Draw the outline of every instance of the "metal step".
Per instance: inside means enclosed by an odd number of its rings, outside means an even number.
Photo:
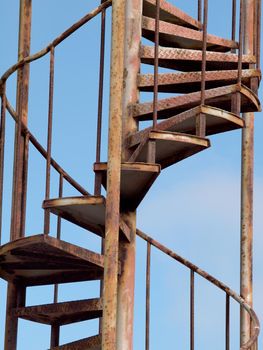
[[[26,286],[45,285],[50,284],[83,281],[102,279],[103,277],[104,257],[101,255],[80,247],[44,234],[41,234],[19,239],[8,243],[0,247],[0,276],[9,282],[20,283]]]
[[[60,326],[72,323],[98,318],[102,316],[102,301],[99,297],[95,299],[91,299],[75,301],[55,303],[51,304],[40,305],[34,306],[22,307],[15,309],[14,313],[16,316],[26,320],[45,324],[50,325],[58,325]]]
[[[147,162],[148,144],[149,141],[155,141],[156,157],[156,163],[160,164],[163,169],[191,156],[211,146],[208,139],[186,134],[170,132],[152,130],[143,136],[147,138],[147,142],[142,138],[143,146],[135,161],[143,162]]]
[[[179,132],[196,135],[196,123],[197,117],[201,114],[206,117],[206,135],[213,135],[219,133],[235,130],[244,127],[244,120],[240,117],[230,112],[225,111],[214,107],[206,106],[199,106],[192,109],[169,118],[162,121],[157,124],[156,131],[166,131]],[[138,145],[144,139],[145,135],[152,131],[152,126],[142,130],[135,133],[127,138],[126,143],[126,147],[132,148]]]
[[[202,65],[202,51],[198,50],[194,50],[179,48],[159,47],[159,66],[161,67],[179,70],[180,71],[201,71]],[[206,71],[215,70],[232,70],[238,68],[238,55],[231,53],[226,53],[207,51],[206,54]],[[140,51],[141,61],[142,63],[154,65],[154,47],[150,46],[142,46]],[[243,69],[248,69],[250,64],[255,64],[256,60],[255,56],[251,55],[242,55],[242,65]]]
[[[127,162],[128,163],[122,163],[121,168],[121,181],[120,198],[121,206],[122,210],[135,210],[138,206],[148,191],[155,180],[158,176],[160,172],[160,165],[156,164]],[[102,173],[102,184],[106,189],[107,179],[107,163],[94,163],[94,171]]]
[[[189,72],[185,73],[166,73],[158,74],[158,92],[179,93],[188,93],[202,90],[201,89],[201,72]],[[237,83],[238,74],[238,70],[230,70],[226,71],[212,71],[206,72],[205,77],[205,83],[206,89],[210,89],[222,86],[233,84]],[[138,86],[141,91],[153,92],[154,88],[154,74],[145,74],[143,75],[139,75],[138,80]],[[250,78],[256,78],[260,79],[261,75],[260,70],[251,69],[247,70],[242,70],[242,84],[248,86],[250,85]]]
[[[260,103],[256,95],[251,90],[244,86],[240,86],[236,84],[212,89],[205,91],[205,104],[214,107],[227,111],[231,111],[231,103],[233,94],[239,92],[241,95],[241,112],[251,112],[260,111]],[[199,105],[200,105],[201,96],[201,92],[191,93],[159,100],[157,104],[158,115],[158,119],[166,119],[175,115],[191,109]],[[137,103],[133,107],[133,115],[135,119],[140,121],[145,120],[152,120],[153,116],[153,102]]]
[[[81,196],[79,197],[70,197],[60,198],[45,200],[42,207],[45,209],[49,209],[51,213],[55,214],[77,225],[89,230],[94,233],[104,238],[105,236],[105,208],[106,202],[104,196]],[[130,229],[124,221],[120,219],[120,238],[130,241]]]
[[[188,49],[201,50],[203,45],[203,36],[202,32],[188,28],[183,27],[178,25],[160,21],[159,24],[159,44],[162,46],[180,48]],[[208,34],[207,37],[207,51],[227,52],[233,49],[238,48],[238,43],[234,41],[226,39],[216,36]],[[142,21],[142,36],[154,42],[155,38],[155,20],[151,18],[143,16]]]
[[[160,0],[160,20],[179,25],[199,30],[202,28],[202,24],[198,21],[170,3],[164,0]],[[156,16],[156,0],[144,0],[143,5],[143,15],[148,17],[155,18]]]
[[[70,343],[55,347],[53,347],[49,350],[101,350],[101,336],[99,335],[95,335],[97,336],[94,336],[76,341]]]

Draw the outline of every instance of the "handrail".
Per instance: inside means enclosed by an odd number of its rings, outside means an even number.
[[[104,9],[108,8],[111,4],[113,0],[108,0],[100,5],[91,12],[86,15],[76,22],[69,28],[61,34],[43,49],[32,55],[26,57],[22,59],[8,69],[1,77],[0,82],[1,87],[5,81],[19,68],[20,68],[26,64],[30,63],[44,56],[49,52],[50,52],[52,47],[56,47],[63,41],[81,27],[97,15]]]
[[[240,347],[240,350],[248,350],[254,345],[257,340],[259,334],[260,328],[260,324],[258,318],[256,314],[250,305],[239,295],[223,283],[195,265],[166,247],[143,232],[137,228],[136,234],[141,238],[152,245],[156,248],[177,261],[196,273],[213,284],[217,287],[224,291],[227,295],[231,297],[239,303],[249,314],[251,318],[252,322],[252,333],[251,337],[248,342]]]

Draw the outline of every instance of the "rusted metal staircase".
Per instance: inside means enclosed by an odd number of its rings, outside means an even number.
[[[51,349],[107,349],[131,350],[132,331],[128,342],[116,341],[111,321],[134,306],[132,300],[129,307],[121,300],[121,311],[116,311],[117,305],[110,302],[117,300],[116,285],[118,289],[118,303],[129,287],[128,302],[132,299],[134,284],[134,259],[130,259],[130,246],[134,247],[135,233],[147,242],[147,275],[146,350],[149,350],[149,299],[150,277],[150,249],[152,245],[190,269],[190,300],[191,312],[190,349],[194,350],[194,277],[198,274],[222,290],[226,296],[226,349],[230,349],[229,298],[236,300],[251,322],[251,331],[247,341],[241,344],[241,349],[256,349],[259,325],[256,315],[250,305],[236,293],[208,274],[135,228],[135,219],[133,214],[163,169],[210,147],[208,136],[245,127],[245,120],[239,113],[260,112],[260,103],[257,96],[258,85],[261,77],[259,60],[260,2],[256,1],[254,14],[256,37],[254,51],[244,54],[243,43],[245,26],[244,1],[240,2],[240,17],[239,40],[235,40],[236,15],[233,11],[233,31],[231,40],[207,34],[208,10],[208,0],[204,1],[202,21],[200,0],[198,3],[198,19],[193,18],[165,0],[126,1],[126,26],[116,34],[114,27],[120,18],[121,2],[107,0],[71,27],[40,52],[32,56],[25,50],[18,63],[10,68],[1,78],[1,197],[2,201],[6,109],[16,122],[16,139],[15,176],[12,215],[12,228],[10,242],[0,247],[0,276],[8,282],[5,350],[16,350],[17,327],[18,317],[52,326]],[[101,66],[99,88],[98,135],[96,161],[94,165],[95,179],[95,191],[93,195],[80,186],[51,156],[51,147],[55,48],[69,36],[98,14],[102,14],[101,49]],[[115,84],[124,70],[124,88],[121,80],[119,87],[112,83],[112,95],[123,89],[118,103],[123,95],[124,105],[121,115],[124,119],[122,129],[119,121],[111,121],[111,115],[119,116],[112,96],[111,105],[109,135],[109,157],[106,163],[100,161],[104,55],[105,43],[105,11],[113,4],[113,47],[123,51],[123,46],[115,41],[123,31],[125,46],[124,69],[117,74],[112,68],[112,80]],[[27,127],[27,107],[26,94],[29,64],[50,53],[50,74],[47,148],[43,148]],[[42,204],[45,211],[44,234],[26,236],[24,230],[28,151],[30,142],[47,160],[45,199]],[[62,240],[61,233],[61,219],[65,219],[103,238],[103,248],[101,255]],[[95,299],[76,301],[58,302],[58,283],[104,280],[102,294]],[[63,345],[59,345],[59,328],[63,325],[101,317],[101,334]],[[25,306],[26,287],[55,284],[54,303],[45,305]],[[14,72],[18,72],[18,99],[16,111],[10,104],[5,93],[6,81]],[[51,166],[58,172],[60,179],[58,198],[50,199],[50,176]],[[79,197],[63,197],[63,184],[65,180],[80,192]],[[58,216],[56,238],[49,236],[50,214]],[[153,93],[153,101],[140,102],[138,95],[140,91]],[[141,63],[153,66],[153,73],[139,73]],[[158,92],[174,94],[166,98],[158,98]],[[119,237],[110,234],[113,227],[118,227]],[[152,126],[140,127],[143,121],[152,121]],[[140,35],[155,44],[146,46]],[[158,67],[168,68],[169,72],[159,73]],[[119,137],[118,130],[122,130],[122,142],[114,139]],[[116,62],[116,51],[112,56],[112,67]],[[131,276],[128,285],[126,277],[130,269]],[[101,195],[102,185],[106,191],[106,196]],[[114,148],[119,155],[118,159],[114,158]],[[125,329],[121,334],[125,337],[129,331]],[[26,25],[31,21],[27,13]],[[124,52],[118,59],[123,59]]]

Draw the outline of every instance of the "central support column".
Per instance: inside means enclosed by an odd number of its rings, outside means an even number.
[[[28,140],[26,136],[21,133],[21,123],[27,126],[28,104],[28,93],[29,71],[29,65],[25,65],[18,70],[17,79],[16,109],[18,116],[18,121],[15,128],[14,160],[13,173],[12,206],[11,218],[10,241],[15,240],[24,236],[26,208],[27,169],[28,165],[27,155],[28,151]],[[17,344],[18,318],[13,313],[13,309],[20,306],[24,306],[25,300],[25,287],[17,284],[8,283],[6,311],[5,338],[4,350],[16,350]],[[19,42],[18,45],[18,61],[30,55],[31,29],[32,5],[32,0],[20,0]]]
[[[116,350],[117,346],[117,291],[119,263],[118,265],[119,245],[120,185],[121,159],[122,112],[123,80],[124,48],[124,38],[125,0],[112,0],[112,44],[111,55],[110,90],[109,132],[108,149],[107,186],[105,229],[104,271],[103,300],[102,350]]]
[[[125,140],[128,135],[137,131],[137,124],[130,112],[129,106],[138,102],[139,97],[139,93],[137,85],[137,77],[140,70],[140,54],[141,32],[142,6],[142,0],[126,0],[125,33],[125,48],[124,71],[124,85],[123,108],[123,129],[122,133],[123,139],[122,161],[127,161],[132,153],[125,147]],[[131,230],[131,241],[127,242],[121,241],[119,246],[120,250],[120,258],[122,265],[122,273],[119,278],[118,293],[118,317],[117,350],[133,350],[133,333],[134,311],[135,268],[136,238],[136,211],[127,211],[121,213],[122,219],[127,223]]]
[[[242,131],[242,167],[241,190],[241,243],[240,266],[240,294],[251,307],[253,303],[253,284],[252,280],[253,248],[253,184],[254,162],[254,113],[244,113],[243,117],[245,121],[245,126]],[[244,53],[253,55],[253,50],[254,34],[254,20],[255,22],[254,13],[254,0],[244,0],[244,27],[245,25],[244,32]],[[241,346],[249,340],[251,331],[250,320],[249,314],[241,307],[240,330],[240,342]]]

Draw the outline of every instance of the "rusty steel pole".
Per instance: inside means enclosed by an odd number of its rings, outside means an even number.
[[[28,149],[28,143],[25,136],[21,133],[21,123],[27,126],[28,101],[29,66],[26,65],[18,70],[17,81],[16,109],[19,117],[19,121],[16,125],[15,130],[14,161],[13,180],[12,203],[10,240],[14,240],[24,236],[26,195],[26,191],[28,159],[27,155]],[[19,306],[23,306],[25,302],[25,287],[8,283],[6,314],[5,337],[5,350],[16,350],[17,342],[18,318],[13,315],[12,309]],[[18,61],[30,54],[32,4],[31,0],[20,0],[19,40],[18,47]]]
[[[111,57],[110,80],[110,99],[109,122],[108,153],[107,180],[106,215],[105,220],[105,239],[104,262],[103,308],[102,347],[103,350],[116,350],[117,346],[117,299],[118,277],[119,232],[120,198],[121,149],[122,131],[122,107],[123,85],[124,47],[124,38],[125,4],[125,0],[112,0],[112,38]]]
[[[142,0],[126,0],[125,31],[125,44],[124,49],[125,53],[124,64],[124,82],[123,105],[123,126],[122,137],[123,141],[122,156],[122,161],[126,161],[131,157],[131,152],[125,146],[125,140],[130,133],[137,131],[137,124],[130,112],[129,105],[139,101],[139,92],[137,86],[137,77],[140,70],[140,46],[141,38]],[[131,241],[127,242],[121,241],[119,246],[120,250],[120,258],[122,265],[122,272],[119,277],[118,290],[118,317],[117,350],[133,350],[133,331],[134,309],[135,266],[136,238],[136,212],[129,212],[121,213],[121,217],[127,223],[131,230]]]
[[[241,192],[241,240],[240,273],[240,293],[247,303],[252,306],[253,300],[252,268],[253,256],[253,183],[254,161],[254,113],[244,113],[243,117],[245,121],[245,126],[242,131],[242,147]],[[254,31],[254,0],[244,0],[244,53],[253,55]],[[251,331],[250,326],[250,318],[244,309],[241,308],[240,329],[240,344],[242,345],[249,340]]]

